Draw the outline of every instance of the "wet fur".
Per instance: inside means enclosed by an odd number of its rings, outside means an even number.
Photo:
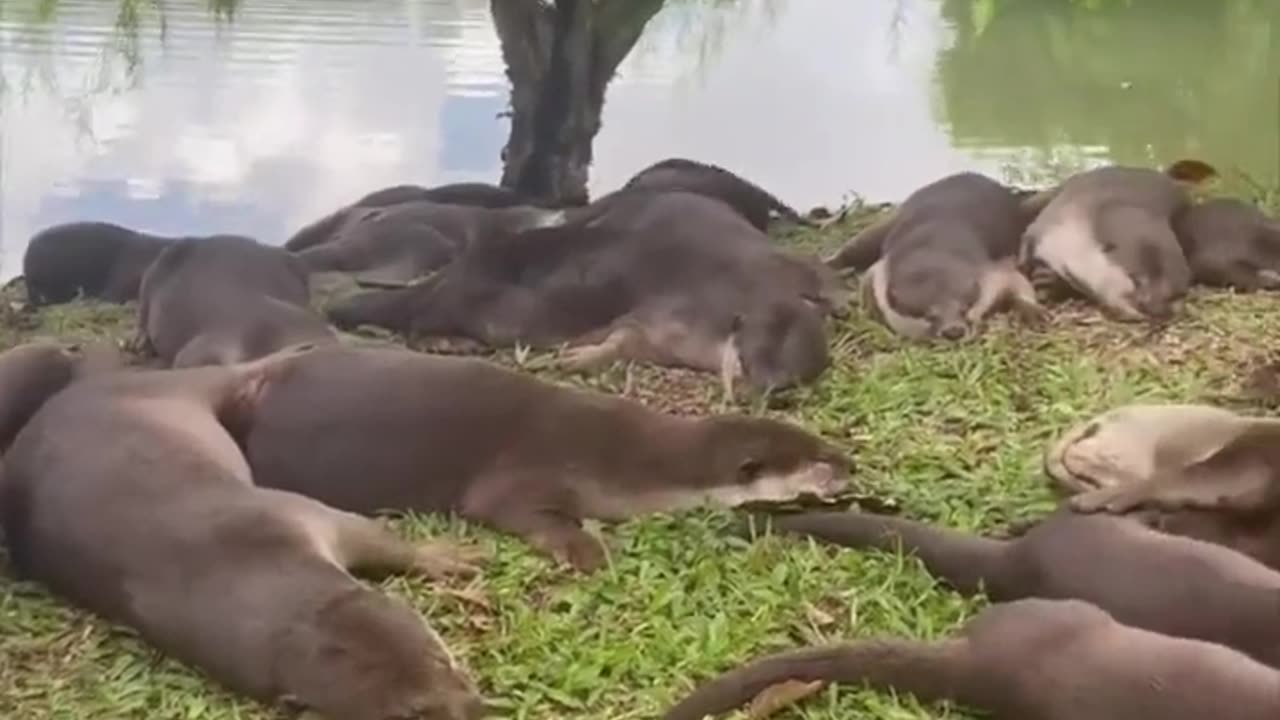
[[[763,657],[706,682],[668,711],[662,720],[697,720],[734,709],[769,687],[789,680],[838,682],[912,694],[924,702],[950,700],[988,713],[997,720],[1133,720],[1137,718],[1259,720],[1280,714],[1280,673],[1241,654],[1212,643],[1170,637],[1121,624],[1098,607],[1080,601],[1027,599],[984,609],[954,637],[935,642],[885,638],[783,652]]]
[[[476,720],[483,710],[473,685],[436,636],[409,607],[359,583],[348,570],[379,574],[411,571],[434,577],[469,569],[448,547],[410,546],[371,521],[289,493],[256,488],[236,441],[252,423],[253,408],[264,389],[288,374],[290,362],[308,350],[302,346],[250,364],[167,371],[123,371],[83,379],[51,398],[21,431],[8,454],[0,487],[0,516],[18,573],[84,608],[133,628],[161,651],[204,672],[227,687],[252,698],[310,709],[332,720]]]
[[[1061,508],[1015,539],[998,540],[904,519],[860,513],[810,513],[777,516],[759,521],[775,531],[811,537],[853,549],[900,550],[919,557],[929,572],[963,594],[983,592],[995,603],[1027,598],[1076,599],[1097,605],[1122,623],[1157,633],[1227,645],[1275,668],[1280,662],[1280,626],[1274,621],[1280,599],[1280,574],[1244,555],[1210,543],[1164,534],[1133,519],[1104,515],[1081,515]]]
[[[403,350],[328,347],[300,359],[289,377],[266,390],[246,448],[257,484],[306,494],[340,509],[369,514],[385,511],[453,512],[521,537],[546,553],[581,570],[594,570],[606,560],[603,545],[580,526],[584,517],[612,521],[714,501],[729,505],[753,499],[788,499],[803,491],[825,494],[845,483],[849,462],[820,439],[796,427],[771,420],[729,416],[699,419],[661,414],[632,401],[558,386],[476,359],[425,355]]]
[[[138,315],[139,345],[152,349],[166,365],[180,367],[241,362],[259,358],[291,344],[337,342],[336,336],[325,320],[311,310],[308,277],[303,264],[288,251],[260,244],[251,238],[227,236],[180,240],[160,254],[142,280]]]

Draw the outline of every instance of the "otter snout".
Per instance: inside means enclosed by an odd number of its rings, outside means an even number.
[[[935,333],[936,335],[944,339],[954,341],[962,340],[967,334],[967,327],[961,323],[949,323],[939,326]]]

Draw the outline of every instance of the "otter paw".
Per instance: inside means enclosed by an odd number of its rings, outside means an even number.
[[[482,548],[475,546],[466,546],[444,541],[433,541],[418,545],[416,549],[417,556],[412,567],[415,572],[431,579],[443,579],[451,576],[472,577],[482,573],[477,564],[488,559],[488,553]]]

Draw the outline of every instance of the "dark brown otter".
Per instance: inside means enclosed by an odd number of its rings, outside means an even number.
[[[798,224],[811,224],[795,210],[761,187],[719,166],[683,158],[668,158],[644,168],[629,179],[622,190],[635,190],[688,191],[719,199],[726,203],[760,231],[766,231],[773,215]]]
[[[355,274],[357,279],[368,284],[402,286],[445,265],[472,243],[495,234],[517,232],[523,229],[561,224],[565,218],[562,212],[526,206],[491,208],[420,201],[412,201],[374,208],[358,206],[346,210],[346,218],[327,241],[298,251],[298,256],[312,273],[338,271]]]
[[[338,508],[368,514],[384,511],[454,512],[522,537],[537,548],[584,571],[597,568],[607,559],[601,542],[581,527],[581,519],[620,520],[646,513],[676,510],[709,501],[732,505],[753,500],[787,501],[805,493],[825,496],[843,487],[850,464],[827,443],[795,426],[768,419],[733,416],[693,418],[662,414],[629,400],[555,385],[478,359],[427,355],[403,350],[329,346],[297,359],[289,375],[265,389],[246,448],[256,484],[305,494]]]
[[[137,298],[142,276],[155,257],[177,239],[143,233],[107,222],[75,222],[48,227],[34,235],[27,246],[23,259],[23,275],[29,299],[34,306],[64,303],[81,297],[115,303],[125,303]]]
[[[910,693],[925,702],[947,700],[990,713],[995,720],[1134,720],[1145,717],[1166,720],[1263,720],[1280,714],[1280,673],[1239,653],[1213,643],[1171,637],[1123,625],[1098,607],[1075,600],[1026,599],[987,608],[967,623],[959,635],[936,643],[886,638],[797,650],[766,656],[708,681],[668,711],[662,720],[697,720],[737,708],[768,687],[790,680],[865,684],[875,689]]]
[[[428,188],[412,185],[398,185],[374,191],[350,204],[300,229],[284,243],[284,248],[292,252],[300,252],[309,248],[337,240],[348,234],[374,211],[404,204],[448,205],[479,210],[474,216],[482,219],[490,216],[483,210],[511,210],[517,215],[539,218],[559,218],[558,214],[550,211],[555,209],[509,189],[482,183],[457,183]],[[447,228],[437,229],[447,235],[458,235]]]
[[[151,348],[164,363],[177,367],[243,362],[261,357],[287,346],[304,342],[317,343],[337,342],[336,335],[324,319],[311,310],[308,276],[303,264],[291,253],[241,236],[225,235],[182,239],[164,250],[144,275],[140,293],[137,346]]]
[[[1191,269],[1193,281],[1207,286],[1230,287],[1244,291],[1271,290],[1280,289],[1280,223],[1264,214],[1256,205],[1235,198],[1216,198],[1187,208],[1175,218],[1174,227]]]
[[[472,680],[454,662],[442,642],[411,608],[359,583],[348,571],[376,574],[413,572],[430,577],[475,572],[462,549],[443,544],[410,546],[370,519],[338,511],[303,496],[256,487],[235,438],[244,434],[263,389],[280,380],[304,346],[246,364],[159,371],[134,370],[100,374],[77,381],[49,399],[19,433],[8,453],[0,483],[0,517],[17,571],[78,605],[133,628],[161,651],[204,672],[232,690],[266,702],[281,702],[315,711],[328,718],[358,720],[474,720],[484,713]]]
[[[435,276],[412,287],[361,295],[333,304],[327,314],[341,329],[371,324],[413,336],[463,337],[497,348],[517,344],[548,348],[570,343],[565,364],[577,369],[588,369],[622,359],[718,372],[729,381],[741,375],[753,389],[762,391],[813,381],[829,364],[825,319],[840,312],[849,295],[836,276],[818,262],[783,252],[723,203],[691,192],[647,193],[636,191],[591,221],[497,236],[474,244]]]
[[[1125,624],[1163,634],[1224,644],[1273,667],[1280,666],[1280,624],[1275,623],[1280,597],[1280,573],[1226,547],[1161,533],[1133,519],[1106,515],[1082,515],[1061,508],[1016,538],[1001,541],[904,519],[858,513],[805,513],[762,520],[781,532],[810,536],[842,546],[861,549],[902,550],[916,555],[929,571],[963,594],[984,593],[999,603],[1028,597],[1078,599],[1097,605]]]

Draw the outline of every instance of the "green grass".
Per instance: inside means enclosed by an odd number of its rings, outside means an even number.
[[[952,631],[979,606],[937,586],[914,560],[891,554],[840,552],[802,541],[768,538],[752,545],[725,536],[730,514],[702,510],[676,516],[654,516],[605,529],[614,565],[592,577],[575,577],[550,565],[519,542],[472,525],[438,519],[408,519],[398,523],[404,534],[466,537],[494,548],[495,556],[482,580],[439,587],[408,579],[391,579],[383,587],[412,603],[432,622],[474,673],[486,694],[515,718],[615,719],[653,717],[696,681],[763,652],[826,640],[884,635],[939,637]],[[1040,473],[1040,452],[1050,438],[1078,419],[1135,400],[1213,401],[1237,395],[1248,371],[1280,348],[1280,297],[1195,292],[1181,320],[1160,333],[1103,321],[1089,307],[1058,306],[1051,326],[1037,331],[997,318],[982,337],[958,346],[932,347],[902,342],[858,312],[835,331],[836,363],[818,385],[793,393],[786,408],[767,411],[796,420],[855,451],[864,492],[895,502],[909,515],[963,527],[995,530],[1046,511],[1052,499]],[[116,718],[246,720],[278,717],[271,709],[235,699],[185,668],[156,656],[130,634],[63,605],[35,586],[0,578],[0,718]],[[569,381],[627,394],[649,404],[680,411],[707,410],[717,398],[714,377],[637,367]],[[2,347],[35,335],[122,338],[132,331],[132,309],[79,303],[29,318],[4,305]],[[967,714],[849,688],[831,688],[779,717],[815,720],[957,718]],[[830,247],[865,217],[827,233],[790,238],[810,248]]]

